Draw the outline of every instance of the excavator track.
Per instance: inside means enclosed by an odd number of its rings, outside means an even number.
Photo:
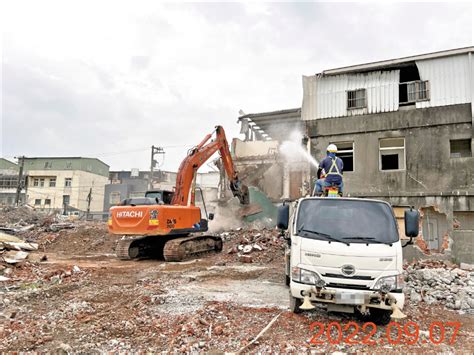
[[[163,251],[165,261],[181,261],[211,252],[215,252],[217,253],[221,251],[223,242],[221,238],[217,236],[207,235],[199,235],[197,236],[191,236],[173,239],[166,242]]]
[[[140,254],[140,249],[138,245],[140,241],[147,237],[140,236],[138,237],[124,237],[118,241],[115,250],[117,258],[124,260],[128,260],[138,258]]]
[[[164,257],[165,261],[181,261],[212,252],[220,252],[222,249],[222,240],[219,236],[205,235],[195,235],[172,239],[167,241],[158,236],[124,236],[117,242],[115,251],[118,259],[125,260],[129,260],[141,258],[159,258]]]

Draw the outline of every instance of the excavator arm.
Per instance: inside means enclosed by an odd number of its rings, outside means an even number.
[[[172,202],[172,204],[177,205],[186,206],[190,204],[194,204],[194,190],[193,186],[197,171],[215,152],[219,151],[227,175],[230,181],[230,188],[234,196],[239,198],[240,204],[249,204],[249,198],[248,189],[246,185],[242,184],[235,169],[224,130],[221,126],[216,126],[215,133],[217,138],[208,142],[212,138],[212,133],[207,135],[197,146],[191,149],[186,157],[182,162],[178,171],[176,182],[176,188]]]

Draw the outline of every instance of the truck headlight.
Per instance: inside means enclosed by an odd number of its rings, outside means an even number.
[[[404,283],[404,279],[402,274],[390,276],[385,277],[381,277],[376,283],[373,288],[376,290],[381,290],[390,292],[396,289],[400,289],[403,287]]]
[[[318,281],[322,281],[318,274],[314,272],[296,267],[292,268],[292,280],[298,282],[306,284],[314,285],[318,283]]]

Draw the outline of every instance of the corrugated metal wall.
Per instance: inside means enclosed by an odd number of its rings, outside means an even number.
[[[310,120],[324,118],[348,116],[384,112],[389,112],[398,110],[399,100],[399,93],[398,89],[399,79],[399,70],[394,70],[390,71],[378,71],[361,74],[349,74],[329,76],[322,76],[320,75],[303,77],[303,88],[304,92],[303,96],[302,115],[302,120]],[[347,109],[347,91],[352,90],[361,89],[366,88],[367,102],[367,107],[363,109]]]
[[[471,88],[472,74],[469,67],[469,58],[467,54],[455,56],[416,61],[421,80],[428,80],[430,84],[430,100],[417,102],[415,107],[422,108],[467,103],[471,102]]]
[[[399,107],[399,69],[390,71],[377,71],[361,74],[346,74],[325,76],[321,75],[303,77],[303,87],[302,120],[309,120],[385,112],[397,111]],[[474,82],[474,61],[469,59],[469,54],[461,54],[447,57],[428,59],[416,61],[421,80],[428,80],[430,89],[430,100],[416,102],[416,108],[423,108],[468,103],[473,101]],[[367,107],[363,109],[347,109],[347,91],[365,88],[367,96]]]

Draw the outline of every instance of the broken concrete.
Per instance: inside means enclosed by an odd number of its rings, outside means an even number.
[[[466,271],[456,267],[456,265],[448,265],[441,261],[419,261],[406,267],[406,278],[407,282],[404,291],[409,296],[411,301],[417,303],[422,301],[429,305],[436,304],[443,305],[448,308],[474,314],[474,272]]]

